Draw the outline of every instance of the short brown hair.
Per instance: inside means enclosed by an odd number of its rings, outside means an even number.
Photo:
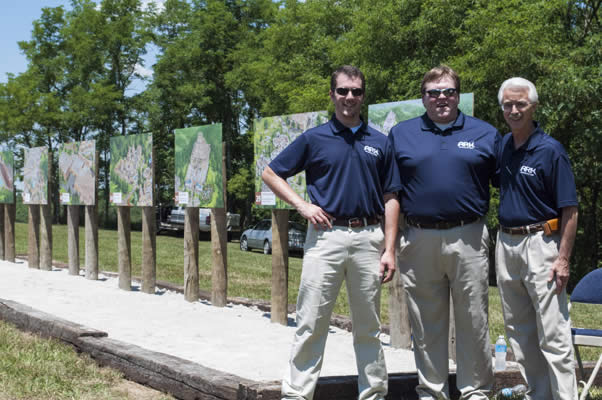
[[[348,65],[343,65],[335,70],[331,76],[330,88],[333,92],[336,88],[337,79],[340,74],[344,74],[351,78],[360,78],[362,84],[362,88],[365,92],[365,79],[363,74],[360,69],[354,66]]]
[[[460,93],[460,79],[457,73],[451,68],[445,65],[440,65],[440,66],[433,68],[424,75],[421,85],[421,94],[425,94],[425,88],[426,84],[433,81],[438,80],[443,77],[447,77],[451,78],[454,82],[457,93]]]

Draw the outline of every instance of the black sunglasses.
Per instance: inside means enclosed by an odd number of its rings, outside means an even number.
[[[347,96],[350,90],[352,94],[352,96],[357,97],[362,96],[364,92],[365,91],[361,88],[346,88],[340,87],[335,89],[336,93],[342,96]]]
[[[426,92],[430,98],[436,98],[440,97],[441,93],[443,93],[445,97],[450,97],[456,94],[458,89],[454,88],[448,88],[444,89],[435,89],[427,90]]]

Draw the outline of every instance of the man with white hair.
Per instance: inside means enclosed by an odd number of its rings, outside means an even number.
[[[569,275],[569,262],[577,227],[577,199],[574,178],[566,151],[560,143],[543,132],[539,124],[533,120],[538,100],[536,88],[530,81],[522,78],[512,78],[505,81],[499,89],[498,98],[505,119],[512,131],[503,138],[500,157],[501,170],[499,215],[500,227],[496,248],[496,267],[498,286],[501,295],[506,332],[523,376],[529,385],[528,399],[541,400],[562,400],[577,399],[577,388],[572,353],[570,323],[567,302],[566,286]]]

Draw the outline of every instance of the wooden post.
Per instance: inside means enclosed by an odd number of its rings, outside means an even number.
[[[52,166],[52,154],[49,150],[48,155],[48,174],[47,199],[47,204],[40,205],[40,229],[39,233],[40,243],[39,264],[41,269],[50,271],[52,268],[52,215],[51,210],[52,206],[51,195],[51,180],[53,175]]]
[[[186,207],[184,237],[184,295],[186,301],[193,302],[199,300],[199,266],[198,262],[199,256],[199,208],[195,207]]]
[[[219,307],[224,307],[227,303],[227,242],[226,219],[226,213],[224,208],[211,208],[211,232],[212,254],[213,265],[212,272],[212,290],[211,299],[212,305]]]
[[[150,294],[154,294],[156,285],[156,225],[155,208],[152,206],[142,207],[142,280],[141,291]]]
[[[16,254],[15,241],[15,225],[16,209],[15,202],[11,204],[6,204],[4,216],[5,220],[4,226],[5,230],[5,258],[6,260],[14,263]]]
[[[449,300],[449,312],[450,316],[449,321],[450,321],[448,337],[448,348],[449,358],[455,362],[456,362],[456,338],[455,319],[454,310],[453,299],[451,295],[451,291],[450,289]]]
[[[272,277],[271,300],[271,322],[287,325],[288,303],[288,226],[289,210],[272,210]]]
[[[5,218],[4,217],[5,209],[4,204],[0,204],[0,260],[5,260],[6,258],[6,254],[5,247],[6,243],[5,236],[4,222]]]
[[[409,314],[407,304],[407,294],[404,290],[400,272],[396,272],[392,280],[389,284],[389,309],[390,331],[390,345],[395,348],[411,349],[411,331],[409,319]]]
[[[118,260],[119,282],[119,288],[127,291],[131,291],[131,235],[130,208],[127,206],[117,206],[118,216]]]
[[[99,158],[99,151],[96,149],[95,158],[95,188],[94,205],[85,205],[85,256],[86,270],[85,275],[87,279],[93,280],[97,280],[99,271],[98,264],[98,202]]]
[[[79,275],[80,264],[79,261],[79,206],[75,205],[67,205],[67,214],[68,246],[68,253],[69,275]]]
[[[28,264],[29,268],[33,268],[40,269],[40,245],[39,236],[40,214],[40,209],[38,205],[28,205]]]

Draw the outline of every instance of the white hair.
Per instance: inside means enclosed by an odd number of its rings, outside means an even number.
[[[502,104],[503,96],[505,89],[527,89],[528,93],[528,98],[531,103],[538,103],[538,96],[537,91],[534,84],[530,81],[526,79],[519,77],[515,77],[507,79],[503,82],[499,90],[498,95],[498,100],[500,105]]]

